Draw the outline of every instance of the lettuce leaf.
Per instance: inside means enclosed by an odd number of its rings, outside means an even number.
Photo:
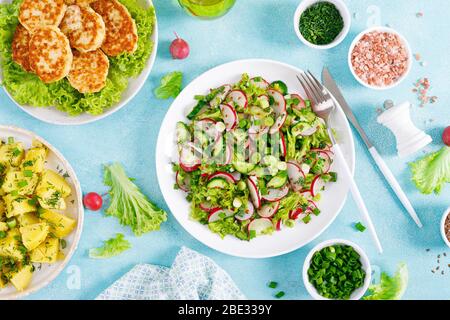
[[[106,85],[100,92],[88,94],[82,94],[69,85],[68,79],[63,79],[54,83],[48,84],[43,83],[36,75],[28,73],[12,60],[11,51],[11,44],[14,32],[18,22],[18,8],[23,0],[13,0],[12,3],[0,4],[0,63],[3,70],[3,79],[2,84],[11,95],[19,104],[40,107],[47,107],[54,106],[59,110],[73,116],[85,113],[93,115],[98,115],[119,102],[128,84],[129,78],[138,76],[143,70],[152,51],[154,45],[150,37],[153,32],[155,18],[153,6],[147,9],[140,6],[137,0],[118,0],[126,6],[136,23],[139,37],[137,50],[133,54],[125,53],[110,59],[110,68]]]
[[[131,244],[125,239],[123,234],[118,233],[115,238],[112,238],[108,240],[104,241],[103,246],[98,248],[94,248],[89,250],[89,257],[96,259],[103,259],[112,257],[116,256],[125,251],[131,248]]]
[[[416,186],[423,194],[440,193],[445,183],[450,183],[450,147],[444,146],[441,150],[430,154],[410,164],[410,166],[412,173],[412,180]]]
[[[382,272],[379,284],[373,284],[369,287],[367,296],[363,297],[363,300],[397,300],[401,299],[403,295],[406,290],[408,283],[408,270],[406,264],[401,263],[393,277],[391,277],[384,272]]]
[[[182,83],[183,76],[181,72],[177,71],[166,74],[161,80],[160,86],[154,90],[155,96],[159,99],[167,99],[171,97],[176,98],[181,91]]]
[[[122,225],[130,226],[135,235],[139,236],[150,231],[159,230],[161,224],[167,220],[167,213],[151,202],[132,181],[126,174],[123,166],[119,163],[104,166],[104,181],[105,185],[109,186],[110,203],[109,208],[104,212],[108,215],[114,216],[119,219]]]

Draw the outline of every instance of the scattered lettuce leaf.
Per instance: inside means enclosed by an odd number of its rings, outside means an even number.
[[[183,76],[181,72],[177,71],[166,74],[161,80],[161,83],[159,87],[154,90],[155,96],[159,99],[167,99],[171,97],[176,98],[181,91],[182,83]]]
[[[381,273],[380,283],[371,285],[368,290],[368,294],[362,298],[365,300],[397,300],[401,299],[406,290],[408,283],[408,271],[407,267],[405,263],[401,263],[393,277],[391,277],[384,272]]]
[[[450,183],[450,147],[444,146],[441,150],[430,154],[410,164],[412,175],[412,180],[416,186],[423,194],[440,193],[445,183]]]
[[[167,221],[167,213],[151,202],[132,181],[127,175],[123,167],[120,163],[116,163],[104,166],[104,181],[105,185],[110,187],[109,196],[110,194],[110,203],[109,208],[104,212],[108,215],[114,216],[119,219],[120,223],[126,226],[130,226],[135,235],[139,236],[147,232],[151,232],[160,228],[161,223]]]
[[[125,239],[123,234],[118,233],[115,238],[112,238],[108,240],[104,241],[103,246],[98,248],[94,248],[89,250],[89,257],[96,259],[104,259],[116,256],[127,250],[131,248],[131,244]]]
[[[12,3],[0,4],[0,63],[3,70],[3,79],[2,84],[18,104],[40,107],[47,107],[54,106],[59,110],[73,116],[85,113],[93,115],[98,115],[119,102],[128,85],[129,78],[138,76],[142,72],[153,49],[154,44],[150,37],[153,32],[155,19],[154,7],[144,8],[135,0],[118,0],[126,6],[136,23],[139,37],[137,50],[133,54],[125,53],[110,59],[110,68],[105,88],[98,93],[84,94],[80,93],[70,85],[67,79],[63,79],[54,83],[48,84],[43,83],[36,75],[28,73],[12,60],[11,51],[11,44],[14,32],[18,22],[18,8],[23,0],[13,0]]]

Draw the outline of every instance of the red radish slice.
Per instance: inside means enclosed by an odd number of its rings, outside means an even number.
[[[230,183],[235,183],[236,181],[233,176],[229,173],[225,172],[216,172],[209,177],[209,181],[215,178],[220,178],[224,179]]]
[[[276,229],[277,231],[281,231],[283,227],[283,224],[281,219],[277,221],[276,225]]]
[[[183,179],[182,179],[180,174],[178,170],[176,173],[176,182],[179,188],[183,191],[188,192],[190,188],[189,187],[189,176],[187,176]]]
[[[270,133],[273,134],[277,132],[281,129],[285,122],[287,118],[287,113],[285,112],[278,116],[274,123],[270,129]]]
[[[259,101],[265,100],[267,103],[268,105],[269,103],[269,96],[265,94],[258,96],[257,99]]]
[[[269,203],[264,205],[260,208],[257,210],[259,216],[263,218],[270,218],[277,213],[280,204],[279,201],[277,201],[275,202]]]
[[[286,157],[287,153],[286,143],[284,135],[280,130],[280,140],[281,152],[283,157]]]
[[[268,127],[264,127],[253,125],[248,129],[248,134],[251,139],[256,140],[260,138],[264,135],[268,133],[270,128]]]
[[[270,84],[265,80],[262,78],[257,78],[259,79],[253,78],[251,80],[250,78],[250,83],[255,86],[262,89],[266,89],[268,88]]]
[[[322,180],[320,174],[313,179],[311,186],[310,192],[313,197],[316,197],[322,190],[325,185],[324,181]]]
[[[225,99],[231,90],[232,88],[232,86],[228,84],[227,84],[223,86],[223,88],[222,92],[219,93],[211,100],[210,105],[212,108],[219,106]]]
[[[318,207],[316,203],[312,200],[308,200],[308,201],[310,204],[309,208],[310,207],[313,209],[318,209]]]
[[[286,106],[286,102],[283,95],[278,91],[274,89],[269,89],[268,92],[269,96],[273,98],[273,103],[272,107],[275,113],[276,117],[275,123],[274,124],[270,129],[270,133],[272,134],[278,132],[280,128],[284,125],[285,122],[287,117]]]
[[[228,94],[227,99],[227,101],[232,102],[234,106],[238,107],[241,109],[243,109],[247,107],[248,101],[245,93],[241,90],[233,90]]]
[[[231,164],[232,160],[232,155],[233,157],[232,151],[232,147],[230,145],[226,145],[225,152],[226,152],[225,157],[226,158],[225,161],[224,165],[226,165]]]
[[[305,175],[301,167],[298,163],[293,161],[289,161],[288,163],[287,161],[287,167],[288,177],[292,187],[295,191],[300,191],[302,187],[300,183],[299,184],[299,180],[304,179],[305,179]]]
[[[301,132],[300,134],[303,136],[310,136],[314,134],[318,129],[318,127],[316,126],[314,127],[309,127]]]
[[[263,234],[263,232],[269,229],[269,228],[273,228],[273,224],[271,220],[267,218],[257,218],[259,219],[255,219],[249,223],[248,228],[248,230],[249,232],[254,231],[256,236]]]
[[[253,176],[249,176],[247,180],[247,185],[249,190],[250,196],[251,199],[255,207],[255,208],[259,208],[261,205],[261,195],[259,190],[257,186],[257,178]]]
[[[303,214],[303,210],[302,208],[298,208],[290,212],[290,219],[295,220],[302,214]]]
[[[297,104],[292,104],[292,108],[296,109],[297,110],[301,110],[305,108],[306,108],[306,104],[302,97],[300,95],[296,94],[291,94],[290,97],[292,99],[298,99],[299,101],[299,103]]]
[[[218,208],[216,208],[211,211],[208,217],[208,223],[216,222],[217,221],[223,219],[227,217],[233,216],[234,213],[232,211],[224,209]]]
[[[227,132],[228,131],[232,130],[236,127],[237,123],[237,114],[235,108],[228,104],[222,104],[221,103],[220,108]]]
[[[204,203],[202,203],[199,205],[202,210],[209,213],[210,212],[215,209],[211,204],[212,203],[206,202]]]
[[[180,166],[184,171],[189,172],[195,171],[200,166],[201,162],[201,157],[196,151],[190,144],[186,144],[181,150],[180,155]]]
[[[233,176],[233,177],[235,181],[239,181],[241,178],[241,173],[237,171],[234,172],[230,174]]]
[[[279,189],[268,189],[268,193],[267,194],[263,196],[263,199],[270,202],[275,202],[280,200],[286,196],[289,192],[289,186],[285,185],[285,186]]]
[[[217,129],[216,124],[217,122],[212,119],[206,118],[195,122],[195,128],[200,131],[204,133],[215,141],[216,141],[220,138],[221,134]],[[195,133],[194,131],[194,135],[195,137]]]
[[[245,214],[243,216],[235,215],[235,217],[237,220],[244,221],[249,219],[253,216],[254,212],[254,207],[251,201],[248,201],[247,208],[245,211]]]
[[[322,151],[318,151],[317,153],[318,157],[324,160],[325,162],[323,168],[323,173],[328,173],[330,169],[332,162],[332,161],[329,154],[326,152]]]

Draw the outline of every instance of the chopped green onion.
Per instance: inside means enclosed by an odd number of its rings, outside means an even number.
[[[278,285],[278,283],[273,281],[271,281],[268,283],[268,287],[273,289],[277,287]]]
[[[360,232],[364,232],[366,229],[366,227],[360,222],[357,223],[353,226]]]
[[[31,170],[24,170],[24,172],[23,172],[25,177],[32,177],[33,175],[33,171]]]
[[[274,296],[278,299],[279,299],[283,297],[284,295],[285,297],[285,292],[281,291],[279,292]]]

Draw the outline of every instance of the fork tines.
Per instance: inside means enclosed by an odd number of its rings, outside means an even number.
[[[310,71],[306,71],[308,72],[301,72],[299,77],[298,75],[297,78],[305,91],[307,95],[313,102],[313,103],[318,104],[325,102],[327,99],[323,93],[324,89],[321,83],[314,77]]]

